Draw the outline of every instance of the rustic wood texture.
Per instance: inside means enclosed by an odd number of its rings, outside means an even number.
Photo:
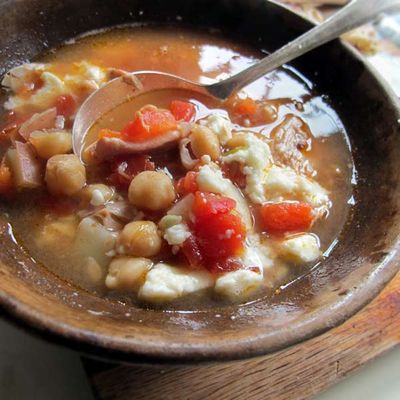
[[[359,367],[400,343],[400,272],[396,277],[373,302],[342,325],[320,336],[282,351],[260,358],[226,364],[177,367],[116,366],[84,359],[85,366],[97,397],[101,400],[174,400],[178,399],[193,400],[302,400],[311,398],[335,383]]]

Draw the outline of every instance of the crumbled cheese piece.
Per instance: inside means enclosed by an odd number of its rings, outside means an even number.
[[[315,207],[329,206],[330,202],[328,192],[316,182],[296,173],[295,171],[288,167],[284,168],[273,166],[267,172],[263,183],[265,188],[265,201],[281,201],[293,195],[298,200],[306,201]]]
[[[217,278],[215,285],[215,292],[225,297],[227,297],[233,300],[247,297],[261,286],[263,281],[263,277],[260,273],[249,270],[240,269],[242,270],[232,271],[234,272],[229,272]]]
[[[49,72],[45,71],[40,76],[43,82],[43,86],[29,97],[27,98],[16,95],[11,97],[6,101],[4,105],[5,109],[9,110],[25,106],[32,106],[43,109],[47,108],[52,106],[56,97],[67,92],[68,92],[62,80],[55,75]]]
[[[222,158],[224,162],[229,163],[234,162],[238,162],[244,166],[243,171],[246,176],[246,185],[245,192],[254,203],[259,204],[263,203],[265,201],[263,179],[264,179],[265,171],[271,165],[273,161],[270,149],[267,143],[266,143],[251,132],[246,132],[242,134],[243,136],[243,147],[239,147],[233,150],[227,155]]]
[[[260,244],[257,234],[253,234],[248,237],[246,246],[243,254],[241,258],[244,265],[249,268],[256,267],[260,267],[260,271],[271,268],[274,264],[274,260],[276,256],[273,251],[271,247],[266,244]]]
[[[263,170],[268,167],[272,164],[272,157],[270,149],[267,143],[257,137],[257,136],[250,132],[245,132],[241,134],[245,137],[243,137],[243,142],[244,146],[231,150],[228,155],[224,156],[222,160],[227,163],[230,163],[235,161],[250,167],[257,170]]]
[[[156,302],[160,302],[171,301],[191,293],[207,288],[212,287],[214,280],[213,276],[208,271],[195,271],[190,269],[174,267],[167,264],[156,264],[148,273],[144,284],[139,291],[139,298],[147,301]]]
[[[75,70],[73,74],[68,74],[64,76],[58,76],[51,72],[51,64],[39,64],[35,63],[25,64],[12,69],[5,76],[2,81],[2,85],[10,89],[14,92],[5,103],[4,106],[7,110],[15,109],[28,106],[43,109],[53,106],[56,97],[63,94],[81,94],[83,88],[93,91],[97,89],[107,81],[107,76],[104,70],[99,67],[83,61],[74,65]],[[33,82],[39,77],[43,82],[42,87],[35,91],[28,97],[15,94],[24,86],[33,86]]]
[[[241,216],[244,223],[249,230],[252,226],[252,219],[246,202],[239,190],[229,179],[224,178],[221,171],[212,169],[209,165],[201,167],[197,176],[196,180],[200,190],[202,191],[206,191],[218,194],[234,199],[236,202],[236,209]]]
[[[164,238],[168,243],[170,245],[179,245],[185,242],[191,235],[187,225],[182,223],[180,223],[170,227],[165,230]]]
[[[64,80],[67,85],[71,86],[72,90],[78,86],[85,86],[94,90],[98,89],[100,86],[106,82],[106,73],[99,67],[89,63],[85,61],[83,61],[74,64],[76,72],[72,75],[65,75]]]
[[[314,235],[308,234],[301,234],[285,240],[280,244],[280,253],[282,257],[289,261],[300,264],[303,263],[307,263],[315,261],[321,256],[321,252],[319,246],[318,240]]]
[[[217,114],[211,114],[205,121],[205,125],[213,131],[217,136],[221,144],[224,144],[232,138],[232,125],[229,119]]]
[[[15,92],[20,89],[36,74],[41,75],[45,68],[45,64],[33,63],[28,63],[15,67],[6,73],[1,83],[5,87]]]
[[[90,203],[91,205],[96,206],[104,205],[106,201],[102,192],[100,191],[102,190],[95,189],[92,193],[92,197]]]

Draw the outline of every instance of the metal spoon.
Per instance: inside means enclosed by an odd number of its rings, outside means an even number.
[[[139,71],[126,74],[111,81],[93,93],[82,105],[75,118],[73,129],[73,146],[75,154],[81,156],[86,134],[90,128],[102,115],[131,98],[145,92],[158,89],[179,88],[192,90],[213,96],[218,99],[224,100],[234,92],[244,87],[273,70],[315,48],[320,46],[361,25],[377,17],[380,13],[390,11],[400,6],[400,0],[353,0],[345,7],[321,24],[315,27],[252,66],[224,80],[211,84],[206,85],[193,82],[175,75],[157,71]]]

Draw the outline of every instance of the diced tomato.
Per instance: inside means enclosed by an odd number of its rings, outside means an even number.
[[[223,259],[230,256],[239,255],[242,251],[244,247],[244,242],[246,229],[242,222],[240,217],[231,213],[226,213],[222,214],[212,214],[208,217],[196,218],[193,228],[193,231],[198,241],[201,253],[205,257],[209,259]]]
[[[121,138],[121,134],[120,132],[108,129],[101,129],[98,134],[98,137],[99,139],[104,138]]]
[[[236,205],[236,201],[230,198],[215,194],[211,193],[197,191],[195,194],[194,204],[192,209],[196,218],[210,217],[208,216],[219,214],[224,214],[229,212],[234,209]]]
[[[0,194],[3,195],[9,195],[13,190],[13,181],[11,172],[9,168],[5,163],[1,163],[0,168]]]
[[[184,101],[177,100],[173,100],[170,105],[170,109],[173,115],[177,121],[184,121],[189,122],[193,120],[195,115],[196,110],[194,105],[192,103]]]
[[[74,99],[71,95],[61,95],[56,98],[55,106],[59,115],[63,115],[65,117],[69,117],[75,113],[77,105]]]
[[[270,234],[280,234],[307,231],[311,226],[314,218],[312,208],[309,204],[300,202],[298,203],[283,202],[279,203],[272,203],[263,205],[260,211],[263,229]]]
[[[127,190],[131,181],[140,172],[149,170],[152,171],[155,169],[155,164],[151,161],[151,157],[148,155],[137,155],[135,156],[125,157],[123,156],[114,158],[110,165],[111,170],[111,174],[109,175],[108,180],[111,184],[123,190]]]
[[[70,215],[74,213],[77,207],[77,200],[66,197],[56,197],[51,195],[47,195],[42,198],[41,202],[41,206],[46,210],[50,212],[59,216],[66,216]]]
[[[189,171],[183,178],[179,179],[179,180],[176,185],[176,189],[179,194],[183,195],[191,193],[195,193],[198,189],[197,178],[197,173],[193,171]]]
[[[204,264],[204,260],[198,243],[196,239],[192,234],[182,245],[181,249],[184,255],[188,261],[190,266],[194,268],[198,268]]]
[[[168,110],[157,109],[155,106],[145,106],[137,112],[133,121],[128,123],[121,133],[124,140],[141,142],[173,130],[177,129],[177,123],[172,113]]]
[[[252,116],[256,114],[258,110],[258,106],[255,100],[252,99],[248,97],[244,99],[239,99],[235,102],[234,107],[233,109],[235,113],[243,115]]]

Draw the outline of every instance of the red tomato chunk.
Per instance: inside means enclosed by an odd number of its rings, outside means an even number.
[[[56,106],[57,112],[59,115],[63,115],[65,117],[69,117],[74,114],[75,111],[77,106],[75,101],[73,97],[70,95],[61,95],[57,97],[55,105]]]
[[[191,193],[195,193],[198,189],[197,180],[196,182],[197,177],[197,173],[193,171],[189,171],[183,178],[179,179],[179,180],[176,185],[176,189],[179,194],[184,195]]]
[[[311,226],[314,218],[311,205],[304,203],[297,203],[284,202],[280,203],[266,204],[261,207],[261,214],[262,224],[265,231],[271,234],[275,234],[280,235],[280,234],[307,231]]]
[[[145,106],[136,112],[135,119],[124,128],[121,133],[124,140],[131,141],[141,142],[177,129],[177,123],[175,118],[171,112],[167,110],[159,109],[153,106]]]
[[[193,120],[196,112],[194,105],[188,102],[176,100],[173,100],[170,105],[170,109],[173,115],[177,121],[184,121],[189,122]]]
[[[201,192],[196,192],[193,207],[193,211],[197,219],[211,216],[217,214],[223,214],[227,213],[235,208],[236,204],[235,200],[225,197],[211,193]]]
[[[199,243],[200,249],[203,255],[207,258],[216,260],[226,258],[233,255],[240,255],[244,247],[245,229],[240,217],[233,214],[228,213],[224,214],[213,214],[207,217],[196,219],[193,229],[195,235]]]
[[[192,235],[184,244],[182,250],[191,265],[197,267],[201,265],[206,268],[211,272],[225,272],[235,270],[242,266],[240,259],[234,256],[239,256],[242,252],[244,248],[244,242],[246,231],[245,227],[240,217],[236,214],[232,212],[236,206],[236,202],[232,199],[216,194],[197,191],[195,195],[194,203],[192,209],[194,216],[194,222],[190,224]]]

